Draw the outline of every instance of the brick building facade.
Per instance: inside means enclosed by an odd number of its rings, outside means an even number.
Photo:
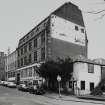
[[[44,20],[40,23],[28,33],[23,37],[19,40],[18,48],[17,49],[17,79],[20,80],[30,80],[34,78],[35,79],[39,78],[36,72],[37,66],[39,66],[41,62],[44,62],[51,59],[56,60],[58,57],[63,58],[68,57],[72,57],[72,58],[77,55],[82,55],[86,57],[87,57],[88,42],[87,39],[86,31],[81,11],[78,8],[78,7],[73,4],[69,2],[67,3],[66,3],[53,12]]]

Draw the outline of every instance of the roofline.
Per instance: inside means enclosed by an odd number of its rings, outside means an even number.
[[[86,63],[98,65],[103,66],[105,66],[105,64],[102,64],[91,61],[90,62],[88,61],[76,60],[74,61],[73,62],[73,63],[78,62]]]
[[[63,4],[58,8],[56,9],[52,12],[44,19],[40,22],[38,23],[40,24],[38,24],[33,28],[29,31],[28,32],[28,33],[24,35],[20,40],[19,38],[19,42],[21,40],[30,33],[42,23],[47,19],[53,14],[55,13],[53,12],[55,12],[59,9],[66,4],[70,3],[76,7],[81,11],[78,7],[78,6],[74,4],[71,2],[67,2]]]
[[[27,31],[29,32],[25,35],[20,39],[19,40],[19,41],[29,34],[30,33],[42,23],[50,17],[50,15],[48,16],[40,22],[38,23],[40,24],[38,24],[33,28],[29,31]]]

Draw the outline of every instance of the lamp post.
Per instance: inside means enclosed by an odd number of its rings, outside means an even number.
[[[57,78],[59,89],[59,96],[61,99],[60,87],[61,76],[59,75],[58,74]]]

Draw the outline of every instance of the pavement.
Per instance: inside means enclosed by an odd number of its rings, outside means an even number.
[[[91,100],[100,101],[105,101],[105,96],[97,96],[87,95],[85,96],[78,96],[78,98],[83,99]]]
[[[67,101],[80,102],[87,103],[100,104],[104,104],[105,105],[105,97],[95,96],[88,95],[82,96],[66,95],[62,94],[60,97],[59,94],[55,93],[47,93],[43,96],[53,99]]]

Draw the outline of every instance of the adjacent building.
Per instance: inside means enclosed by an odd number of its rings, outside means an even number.
[[[7,81],[16,81],[16,75],[15,75],[17,67],[17,51],[16,50],[11,53],[9,54],[8,55],[6,59],[6,68],[5,66],[6,70],[6,75]]]
[[[5,62],[6,54],[4,52],[0,52],[0,80],[5,80]]]
[[[97,87],[102,80],[105,79],[105,75],[102,74],[105,74],[105,63],[100,62],[96,62],[96,59],[95,61],[93,60],[88,59],[84,58],[77,58],[79,59],[75,59],[73,63],[73,79],[72,77],[73,83],[72,87],[74,90],[74,94],[79,95],[84,95],[89,94],[93,91],[95,87]]]
[[[37,79],[39,78],[36,72],[38,65],[39,67],[41,63],[46,61],[49,60],[56,60],[58,57],[63,58],[68,57],[72,57],[72,58],[77,55],[82,55],[86,57],[87,57],[88,43],[85,26],[84,23],[82,14],[80,9],[75,5],[69,2],[67,2],[49,15],[48,17],[41,22],[34,28],[30,31],[23,37],[19,40],[18,46],[16,50],[17,50],[17,72],[16,70],[17,77],[17,81],[23,80],[22,81],[28,80]]]

